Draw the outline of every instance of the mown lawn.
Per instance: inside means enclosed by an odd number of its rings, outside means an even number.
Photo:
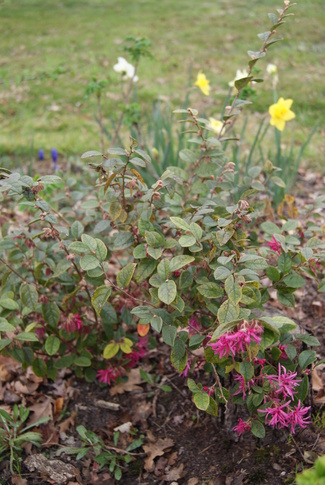
[[[36,152],[41,147],[48,153],[53,145],[65,156],[79,155],[85,150],[99,148],[98,127],[94,119],[95,101],[84,99],[86,85],[93,76],[112,79],[104,101],[104,115],[109,126],[111,118],[117,119],[119,111],[119,78],[112,68],[119,55],[124,55],[122,48],[125,36],[147,36],[152,42],[154,59],[141,61],[136,96],[144,112],[149,112],[153,103],[158,97],[176,107],[183,103],[188,84],[189,74],[192,69],[191,85],[201,68],[211,81],[212,91],[210,97],[204,97],[198,89],[191,89],[190,106],[201,108],[207,116],[218,117],[228,90],[228,82],[233,79],[237,69],[246,67],[248,49],[257,50],[261,43],[256,34],[269,28],[268,13],[283,5],[282,0],[220,0],[212,1],[176,0],[60,0],[21,0],[17,2],[4,1],[0,8],[2,23],[0,70],[0,155]],[[264,73],[267,62],[277,63],[280,81],[278,87],[279,96],[294,98],[293,108],[297,116],[295,123],[299,144],[317,122],[320,126],[306,155],[310,166],[320,166],[324,150],[324,115],[325,105],[324,90],[325,64],[325,0],[300,0],[283,30],[284,41],[270,48],[267,58],[258,64]],[[269,79],[257,87],[258,97],[250,111],[266,112],[273,99]]]

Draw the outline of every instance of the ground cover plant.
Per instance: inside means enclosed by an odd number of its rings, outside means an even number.
[[[311,424],[311,406],[304,403],[310,390],[309,375],[322,361],[317,361],[318,338],[303,331],[286,312],[295,307],[298,292],[313,281],[320,293],[325,290],[324,270],[325,262],[323,220],[325,194],[297,209],[293,196],[276,190],[287,188],[278,158],[248,165],[244,174],[232,159],[231,142],[237,142],[236,121],[251,102],[246,96],[254,96],[254,83],[262,82],[260,66],[279,39],[279,33],[290,21],[294,5],[285,0],[283,7],[269,14],[269,29],[259,34],[259,50],[248,50],[248,68],[237,75],[220,119],[206,118],[193,108],[175,110],[188,144],[178,153],[183,165],[168,167],[159,174],[150,168],[153,160],[132,135],[127,145],[117,146],[123,119],[136,113],[122,110],[107,150],[101,104],[105,84],[96,78],[88,85],[88,95],[96,97],[101,151],[90,149],[80,157],[92,174],[78,176],[58,170],[58,152],[53,147],[51,154],[55,174],[31,176],[4,168],[0,169],[0,189],[2,198],[0,323],[2,356],[18,361],[23,370],[31,369],[35,378],[56,382],[67,371],[88,383],[96,382],[109,386],[127,386],[145,359],[163,345],[167,346],[172,367],[186,382],[196,408],[215,417],[224,416],[225,428],[234,437],[250,431],[255,438],[265,439],[268,428],[288,431],[292,436]],[[90,455],[95,470],[106,468],[119,482],[124,468],[138,456],[138,449],[151,450],[131,425],[114,428],[113,445],[108,445],[84,426],[78,426],[80,446],[65,447],[56,453],[76,455],[78,461]],[[114,68],[121,78],[125,103],[137,81],[138,66],[149,52],[149,42],[144,38],[129,38],[126,50],[134,64],[121,57]],[[269,119],[280,148],[279,135],[295,117],[292,99],[279,96],[269,106]],[[163,372],[155,377],[144,368],[138,372],[142,379],[159,392],[170,392]],[[206,96],[210,95],[211,83],[204,72],[199,70],[193,87]],[[128,446],[120,447],[119,440],[124,433],[128,433]],[[146,461],[145,470],[151,471],[157,454]],[[30,433],[24,438],[32,443],[40,440]],[[270,311],[269,300],[276,301],[276,312]],[[21,420],[29,416],[21,407]],[[147,185],[148,173],[155,180]],[[9,423],[9,413],[0,416]],[[234,409],[241,409],[235,418]]]

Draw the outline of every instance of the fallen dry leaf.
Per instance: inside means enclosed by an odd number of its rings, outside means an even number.
[[[64,401],[62,397],[60,397],[56,399],[54,403],[54,414],[56,415],[61,413],[63,407],[63,403]]]
[[[0,381],[5,382],[12,380],[14,377],[18,372],[21,367],[21,364],[19,363],[14,359],[10,357],[6,357],[2,355],[0,355]]]
[[[35,423],[37,421],[42,418],[46,417],[50,417],[51,420],[53,420],[53,416],[52,405],[53,400],[49,397],[45,396],[43,401],[30,406],[30,409],[33,413],[32,417],[29,419],[28,423],[31,424]]]
[[[184,465],[181,463],[178,467],[172,468],[163,478],[164,480],[172,482],[173,481],[178,480],[183,477],[186,473],[185,471],[184,473]]]
[[[76,412],[74,411],[72,411],[70,416],[66,419],[60,423],[58,425],[60,432],[60,433],[64,433],[71,427],[69,426],[74,426],[75,423],[74,418],[76,414]]]
[[[197,477],[193,477],[189,479],[187,483],[187,485],[197,485],[199,483],[199,479]]]
[[[38,388],[39,387],[39,383],[35,382],[28,382],[25,384],[24,384],[19,380],[17,380],[14,384],[14,389],[16,393],[21,394],[29,395],[34,393]]]
[[[143,446],[144,452],[148,455],[144,462],[144,467],[146,471],[152,471],[154,468],[154,460],[157,456],[161,456],[164,455],[165,451],[173,446],[174,446],[174,441],[169,438],[164,438],[166,439],[158,439],[158,441],[149,445],[145,445]]]
[[[136,369],[132,369],[128,375],[128,380],[125,382],[123,382],[110,388],[110,394],[113,396],[117,394],[122,394],[125,392],[129,392],[137,390],[141,390],[142,392],[142,387],[137,384],[139,384],[143,381],[140,375],[140,369],[138,368]]]

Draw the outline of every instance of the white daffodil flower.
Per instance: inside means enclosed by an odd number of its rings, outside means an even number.
[[[270,64],[272,63],[268,64],[266,69],[269,74],[271,75],[275,75],[277,72],[277,66],[274,64]]]
[[[127,61],[122,57],[118,57],[118,63],[113,66],[114,71],[122,74],[122,78],[125,79],[130,78],[128,79],[133,79],[134,83],[138,81],[138,76],[134,76],[135,72],[135,67]]]
[[[238,70],[237,69],[236,76],[233,81],[232,81],[227,84],[231,87],[234,87],[235,85],[235,81],[236,81],[240,79],[248,77],[248,73],[247,70],[242,70],[244,71]]]

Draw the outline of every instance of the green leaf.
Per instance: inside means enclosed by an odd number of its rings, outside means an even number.
[[[62,180],[59,176],[53,175],[47,175],[40,177],[38,180],[38,182],[42,182],[44,184],[56,184],[62,181]]]
[[[112,221],[116,221],[120,215],[122,211],[122,207],[119,201],[115,200],[110,204],[109,211],[110,219],[111,217]]]
[[[293,288],[299,288],[305,286],[305,281],[303,277],[294,272],[286,276],[283,281],[288,287]]]
[[[153,310],[151,307],[147,306],[139,306],[137,307],[136,307],[131,310],[131,314],[132,314],[139,318],[144,319],[151,319],[151,318],[153,315]]]
[[[191,337],[189,343],[189,348],[192,350],[194,350],[200,347],[200,346],[206,337],[203,335],[196,334]]]
[[[209,415],[216,416],[218,416],[218,406],[215,400],[211,397],[209,397],[209,405],[206,411]]]
[[[296,398],[302,402],[305,400],[308,394],[309,382],[308,376],[305,375],[299,385],[296,389],[297,395],[296,393]]]
[[[60,347],[60,340],[56,336],[50,335],[46,340],[45,345],[45,349],[48,355],[52,356],[55,355],[58,351]]]
[[[37,303],[38,303],[38,294],[36,289],[34,285],[30,284],[22,284],[20,288],[20,297],[22,302],[24,306],[26,306],[35,311]]]
[[[98,151],[93,150],[85,152],[81,155],[81,159],[84,159],[98,156],[102,156],[102,153]]]
[[[162,280],[167,280],[168,278],[169,271],[170,265],[170,261],[166,259],[164,259],[158,264],[157,268],[157,272],[159,276]]]
[[[130,283],[136,267],[136,263],[130,263],[123,267],[122,269],[117,275],[117,282],[118,286],[123,288],[128,286]]]
[[[244,361],[240,363],[239,368],[239,372],[244,378],[246,383],[253,378],[254,374],[254,365],[250,362],[248,362]]]
[[[235,88],[239,91],[249,84],[249,83],[253,78],[254,76],[251,75],[237,80],[236,80],[234,84],[235,84]]]
[[[158,332],[160,333],[163,325],[163,321],[161,317],[157,316],[155,316],[151,319],[150,323],[152,328]]]
[[[75,239],[79,239],[79,237],[83,234],[84,230],[84,228],[82,224],[78,221],[74,221],[70,229],[71,236]]]
[[[177,328],[173,326],[168,325],[164,325],[162,328],[162,336],[164,343],[166,343],[168,345],[173,347],[174,345],[175,340],[177,332]]]
[[[221,286],[216,283],[212,282],[208,282],[198,286],[197,289],[201,295],[205,296],[204,297],[209,299],[214,298],[220,298],[223,294],[223,290]]]
[[[226,279],[225,284],[225,290],[231,303],[236,306],[240,301],[242,296],[242,290],[238,283],[235,282],[233,275],[231,275]]]
[[[11,311],[15,310],[19,310],[19,306],[17,302],[10,298],[1,298],[0,301],[0,306],[8,310],[12,310]]]
[[[183,247],[190,247],[196,243],[196,240],[194,236],[190,235],[183,235],[185,236],[181,236],[179,240],[179,244]]]
[[[177,256],[173,257],[170,261],[170,265],[169,270],[171,272],[173,272],[180,269],[185,266],[193,262],[195,259],[194,257],[185,255],[180,255],[182,256]]]
[[[54,367],[57,369],[62,369],[68,367],[70,367],[73,363],[75,359],[75,355],[71,354],[69,355],[67,355],[59,359],[54,363]]]
[[[298,340],[298,339],[305,343],[306,345],[311,346],[319,346],[321,345],[318,339],[315,337],[311,335],[307,334],[294,334],[295,339]]]
[[[37,342],[39,341],[35,333],[29,332],[23,332],[14,337],[16,340],[32,342]]]
[[[298,358],[298,363],[302,370],[306,369],[311,363],[315,362],[316,358],[316,352],[311,350],[306,350],[302,352],[301,352]]]
[[[84,244],[92,251],[96,251],[97,246],[97,242],[96,239],[86,234],[82,234],[81,239]]]
[[[15,327],[8,322],[5,318],[0,317],[0,331],[3,332],[13,332],[15,331]],[[0,341],[1,343],[1,339]]]
[[[43,359],[37,358],[35,358],[32,364],[32,369],[36,376],[41,377],[45,377],[47,373],[47,366]]]
[[[270,235],[279,234],[281,234],[281,231],[277,225],[272,222],[268,221],[267,222],[263,222],[260,226],[263,231]]]
[[[178,217],[171,217],[170,219],[173,224],[177,227],[186,231],[190,231],[191,233],[191,229],[190,226],[187,222],[182,219]]]
[[[144,259],[138,264],[136,272],[134,277],[136,282],[140,283],[144,281],[153,273],[155,269],[157,264],[155,260],[151,259]]]
[[[1,339],[0,342],[0,352],[6,347],[11,344],[13,340],[11,339]]]
[[[60,311],[56,303],[50,302],[42,305],[42,314],[45,321],[47,323],[52,327],[55,328],[57,325],[60,319]]]
[[[142,167],[146,167],[146,165],[145,161],[137,157],[135,157],[130,160],[130,163],[136,166]]]
[[[162,255],[162,249],[160,248],[154,248],[148,245],[147,250],[148,255],[152,257],[153,259],[158,260]]]
[[[111,289],[109,286],[103,285],[101,286],[96,288],[96,289],[91,299],[92,304],[98,316],[100,316],[102,310],[111,293]]]
[[[99,234],[111,228],[111,222],[108,220],[102,220],[98,222],[94,228],[93,232],[95,233],[93,234]],[[97,241],[99,240],[97,239],[96,239]]]
[[[239,307],[232,304],[228,298],[222,305],[221,305],[218,311],[218,319],[220,324],[231,322],[237,319],[237,318],[239,314]]]
[[[171,360],[172,364],[178,372],[182,372],[185,368],[187,363],[187,357],[184,343],[180,338],[176,339],[171,353]]]
[[[294,308],[295,306],[295,299],[293,294],[291,293],[282,292],[278,290],[277,292],[277,296],[280,303],[288,307],[290,307]]]
[[[90,254],[85,256],[80,259],[80,265],[83,270],[86,271],[97,268],[100,264],[100,263],[97,258],[93,255]],[[97,248],[97,243],[96,246]]]
[[[217,239],[220,245],[221,246],[225,245],[230,240],[234,233],[234,230],[231,231],[223,230],[224,229],[217,231],[216,234]]]
[[[241,257],[239,262],[244,264],[245,267],[249,269],[256,270],[261,270],[265,269],[268,265],[266,259],[260,256],[252,254],[245,254],[245,255]]]
[[[289,272],[291,269],[292,265],[292,261],[290,255],[287,253],[282,253],[279,257],[277,261],[277,264],[281,272],[285,274],[289,273]]]
[[[76,365],[82,367],[90,367],[91,365],[91,360],[87,357],[83,356],[79,356],[75,358],[74,363]]]
[[[202,231],[201,227],[197,224],[193,222],[190,225],[190,230],[193,235],[197,241],[201,241],[200,240],[202,237]]]
[[[135,154],[136,153],[146,161],[146,162],[150,164],[151,162],[151,158],[149,154],[142,150],[138,148],[135,150]]]
[[[251,430],[252,434],[258,438],[259,438],[263,439],[265,436],[265,427],[260,421],[256,420],[254,420],[252,424]]]
[[[193,277],[190,271],[188,270],[186,270],[182,272],[179,278],[178,283],[180,289],[184,289],[189,287],[192,285],[193,281]]]
[[[158,292],[158,298],[164,303],[168,305],[172,303],[175,299],[177,294],[177,288],[175,282],[172,280],[170,280],[165,282],[159,287]]]
[[[266,326],[278,334],[281,332],[282,333],[290,331],[296,329],[297,326],[295,322],[287,317],[281,316],[270,317],[266,316],[262,316],[258,318],[267,324]]]
[[[231,273],[231,271],[227,268],[223,266],[219,267],[217,267],[214,273],[214,278],[221,281],[226,279]]]
[[[145,244],[143,243],[137,246],[133,249],[133,255],[135,259],[143,259],[147,257],[146,255]]]
[[[276,267],[270,266],[266,269],[266,274],[269,279],[273,282],[277,282],[279,281],[281,276],[280,275],[280,274]]]
[[[203,392],[196,392],[195,394],[194,392],[193,399],[194,403],[198,409],[205,411],[208,409],[210,401],[210,399],[207,393]]]
[[[159,233],[155,231],[146,231],[145,234],[145,238],[146,240],[148,245],[155,248],[159,248],[163,247],[164,243],[164,236]]]
[[[119,349],[119,345],[116,343],[111,343],[107,345],[106,344],[105,350],[104,348],[103,355],[104,359],[110,359],[112,358],[118,353]]]
[[[95,240],[97,244],[96,251],[96,255],[99,261],[102,262],[106,259],[107,254],[107,250],[106,246],[102,240],[96,238]]]
[[[81,242],[77,241],[72,243],[71,243],[68,248],[69,252],[71,252],[78,255],[82,254],[87,253],[90,251],[87,245]]]

